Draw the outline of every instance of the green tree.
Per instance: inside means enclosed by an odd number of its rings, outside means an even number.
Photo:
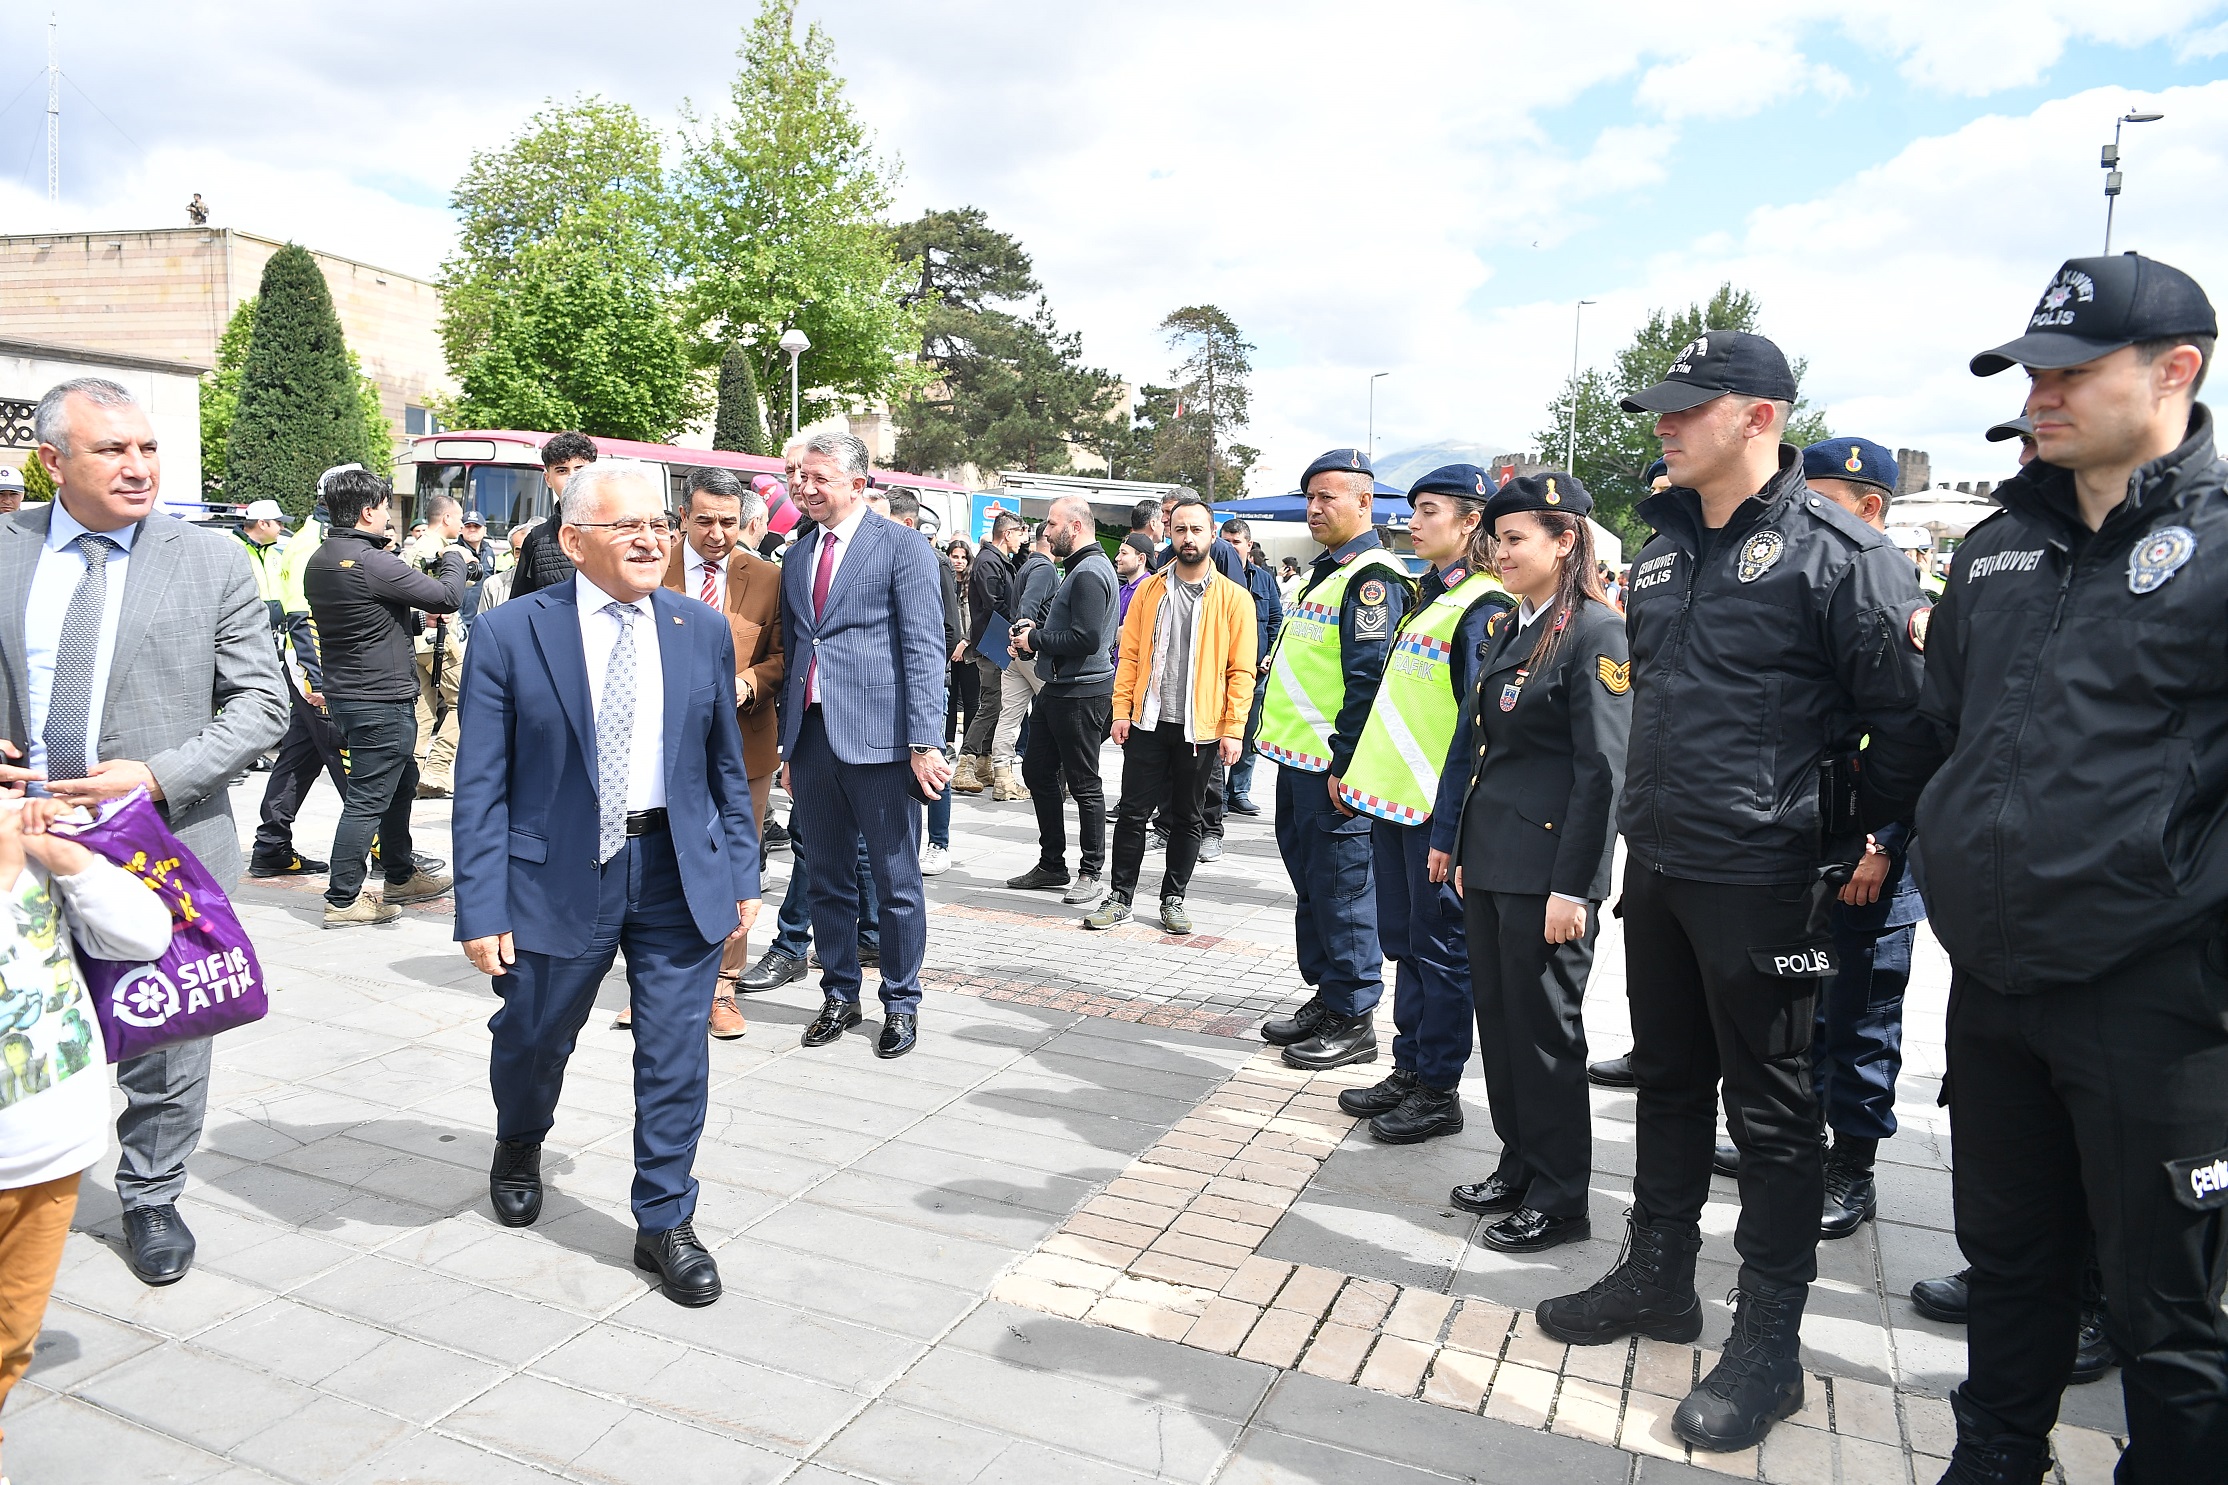
[[[706,365],[734,343],[751,355],[773,429],[786,428],[791,416],[786,358],[777,343],[786,328],[800,328],[812,342],[801,363],[799,425],[903,389],[920,336],[914,312],[900,302],[903,290],[888,231],[877,220],[889,205],[894,165],[879,161],[833,67],[833,45],[816,23],[796,35],[793,0],[764,0],[739,49],[741,63],[724,116],[706,121],[685,110],[684,159],[678,172],[683,318]]]
[[[764,456],[772,452],[763,416],[762,403],[751,358],[740,345],[730,344],[720,361],[713,441],[713,448]]]
[[[1727,283],[1720,286],[1707,305],[1690,304],[1683,310],[1654,309],[1618,354],[1613,371],[1588,370],[1559,390],[1546,409],[1547,430],[1535,434],[1542,458],[1559,465],[1570,437],[1573,393],[1578,407],[1574,470],[1596,500],[1595,519],[1629,541],[1645,539],[1648,529],[1632,512],[1648,492],[1642,476],[1660,454],[1651,415],[1624,413],[1618,405],[1622,398],[1659,381],[1683,348],[1708,330],[1758,331],[1763,309],[1756,295]],[[1823,411],[1798,398],[1784,437],[1800,447],[1830,436]],[[1798,359],[1790,364],[1799,388],[1808,363]]]
[[[1161,324],[1170,348],[1184,353],[1173,371],[1176,397],[1166,423],[1158,426],[1154,443],[1154,478],[1198,485],[1208,501],[1214,501],[1218,476],[1234,488],[1224,492],[1232,498],[1243,494],[1245,476],[1258,452],[1234,444],[1231,434],[1249,422],[1250,343],[1244,340],[1233,321],[1215,305],[1197,305],[1174,310]]]
[[[349,352],[325,279],[311,254],[290,243],[275,253],[264,269],[242,366],[236,407],[226,429],[224,495],[229,502],[275,499],[294,517],[305,515],[314,501],[316,478],[325,468],[345,462],[376,463],[391,454],[391,437],[382,418],[377,430],[367,427],[362,375]]]
[[[237,408],[255,322],[256,297],[250,296],[235,310],[219,340],[214,370],[203,375],[199,390],[202,496],[210,500],[221,498],[225,480],[229,433]],[[349,351],[349,363],[357,378],[359,413],[372,454],[366,466],[385,476],[392,471],[394,437],[391,423],[384,415],[377,385],[364,375],[355,351]]]
[[[598,436],[664,442],[702,410],[703,388],[673,310],[673,230],[656,133],[631,108],[592,97],[545,107],[503,149],[475,154],[452,199],[461,221],[457,249],[443,267],[443,338],[450,369],[463,394],[443,411],[452,425],[550,430],[573,428]]]
[[[923,377],[897,403],[897,464],[915,472],[953,471],[970,462],[980,469],[1017,468],[1046,473],[1068,472],[1073,446],[1098,447],[1120,394],[1120,379],[1082,363],[1080,335],[1060,331],[1020,243],[988,226],[980,209],[933,212],[893,230],[894,247],[904,264],[905,303],[916,309],[922,331],[918,361]],[[1025,313],[1019,303],[1032,293],[1038,298]]]
[[[20,471],[25,485],[25,501],[30,502],[51,502],[55,497],[55,484],[34,450],[30,458],[25,460]]]

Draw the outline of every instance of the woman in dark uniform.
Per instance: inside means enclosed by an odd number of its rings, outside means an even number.
[[[1479,1240],[1503,1252],[1532,1252],[1587,1237],[1591,1139],[1581,1008],[1598,928],[1598,906],[1609,890],[1615,814],[1630,727],[1629,664],[1624,620],[1604,599],[1586,517],[1593,501],[1573,476],[1557,473],[1514,478],[1489,503],[1502,582],[1520,606],[1501,626],[1473,701],[1474,768],[1458,832],[1455,883],[1463,899],[1474,999],[1492,1123],[1504,1146],[1499,1168],[1486,1181],[1453,1189],[1452,1200],[1467,1211],[1503,1215]]]

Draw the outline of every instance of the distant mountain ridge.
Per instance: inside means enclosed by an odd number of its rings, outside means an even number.
[[[1373,460],[1377,479],[1382,483],[1405,489],[1424,474],[1447,464],[1468,463],[1488,467],[1494,458],[1513,451],[1500,446],[1449,440],[1387,453]]]

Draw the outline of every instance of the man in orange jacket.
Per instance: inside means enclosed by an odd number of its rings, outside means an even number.
[[[1203,501],[1187,495],[1174,504],[1169,525],[1174,561],[1138,585],[1123,623],[1113,698],[1112,737],[1124,749],[1123,776],[1114,832],[1109,896],[1084,922],[1086,928],[1109,929],[1132,918],[1131,903],[1143,858],[1147,819],[1165,806],[1170,832],[1159,910],[1163,928],[1174,935],[1192,931],[1183,901],[1199,852],[1207,790],[1218,763],[1236,763],[1252,702],[1257,655],[1254,603],[1249,589],[1217,572],[1211,560],[1213,513]]]

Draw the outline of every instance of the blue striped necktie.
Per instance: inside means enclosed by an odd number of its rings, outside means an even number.
[[[88,732],[93,681],[100,648],[100,634],[107,601],[106,566],[118,544],[108,537],[87,532],[73,541],[86,566],[69,602],[62,625],[42,733],[46,775],[50,780],[84,778],[89,767]]]

